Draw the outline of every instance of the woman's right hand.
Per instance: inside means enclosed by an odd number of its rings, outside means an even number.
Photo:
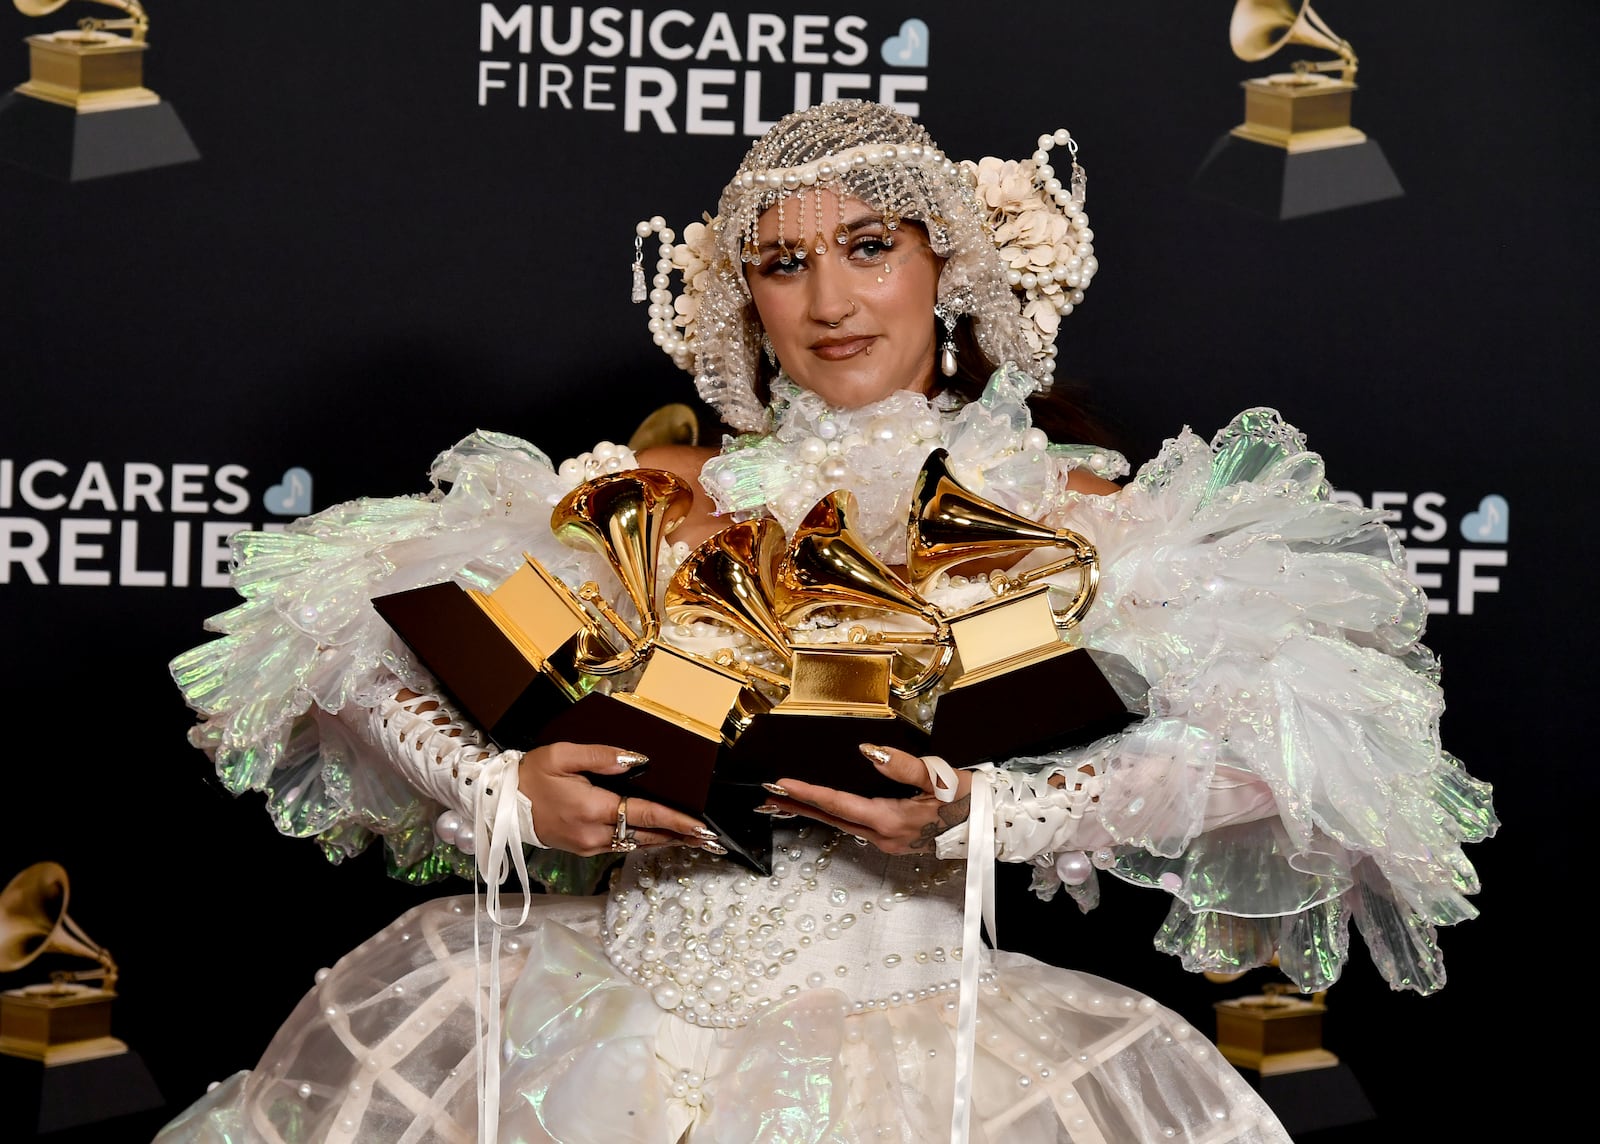
[[[623,775],[645,762],[641,755],[609,746],[560,742],[524,752],[519,769],[519,789],[530,801],[535,831],[544,846],[584,856],[613,852],[621,796],[590,781],[588,774]],[[626,824],[631,840],[641,847],[687,844],[721,854],[715,833],[695,818],[655,802],[629,795],[626,805]]]

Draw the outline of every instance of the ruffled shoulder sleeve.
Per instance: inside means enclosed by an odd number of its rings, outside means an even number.
[[[531,554],[559,577],[575,584],[598,574],[591,557],[559,543],[549,530],[550,508],[575,480],[557,473],[544,453],[514,436],[478,431],[437,456],[429,471],[429,489],[417,495],[353,500],[292,522],[279,531],[244,531],[232,538],[232,584],[243,602],[205,622],[220,637],[176,656],[168,666],[197,719],[188,739],[212,759],[221,782],[232,792],[261,791],[281,832],[315,839],[333,862],[361,851],[382,836],[392,874],[418,883],[472,870],[472,859],[433,837],[432,824],[443,808],[406,785],[378,748],[352,729],[357,721],[339,716],[374,709],[403,686],[419,692],[436,689],[434,681],[371,606],[377,596],[450,580],[467,587],[493,589]],[[552,851],[539,854],[542,880],[563,889],[592,875],[576,860]]]
[[[1377,513],[1332,501],[1322,459],[1271,409],[1243,412],[1209,443],[1185,429],[1113,497],[1082,496],[1055,517],[1093,539],[1103,566],[1098,599],[1081,626],[1082,643],[1129,665],[1148,684],[1141,720],[1115,736],[1063,757],[1022,761],[1024,768],[1091,762],[1101,775],[1096,812],[1108,841],[1093,851],[1093,865],[1129,882],[1164,889],[1174,902],[1156,943],[1195,970],[1234,972],[1279,957],[1280,968],[1304,990],[1326,989],[1345,963],[1352,919],[1390,985],[1429,993],[1445,982],[1436,929],[1474,916],[1478,880],[1462,845],[1488,838],[1498,826],[1488,785],[1471,777],[1439,741],[1443,700],[1438,662],[1423,643],[1427,599],[1407,574],[1402,546]],[[1245,784],[1266,795],[1249,815],[1217,815],[1217,792]],[[1054,879],[1040,877],[1035,888],[1053,890]]]

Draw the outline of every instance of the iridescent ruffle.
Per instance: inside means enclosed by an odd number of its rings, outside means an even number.
[[[493,588],[521,564],[525,551],[574,585],[600,573],[592,557],[557,542],[549,527],[551,507],[571,483],[557,475],[546,455],[516,437],[479,431],[437,456],[429,471],[431,490],[424,495],[353,500],[287,524],[282,531],[244,531],[233,538],[233,585],[243,601],[206,622],[220,637],[177,656],[169,667],[186,700],[200,717],[188,737],[214,760],[218,776],[231,792],[260,791],[280,832],[315,839],[333,862],[362,851],[377,837],[384,838],[390,870],[398,877],[425,883],[456,873],[471,876],[472,859],[435,838],[432,826],[443,808],[406,785],[383,756],[338,717],[349,708],[368,710],[402,686],[423,692],[435,683],[371,606],[373,597],[452,579],[466,588]],[[545,884],[589,892],[600,867],[551,851],[537,851],[530,867]]]
[[[1103,565],[1097,603],[1080,626],[1081,643],[1122,656],[1149,684],[1146,719],[1093,747],[1030,761],[1036,766],[1094,757],[1105,779],[1097,815],[1117,843],[1096,853],[1095,864],[1128,881],[1169,891],[1175,901],[1156,942],[1193,970],[1238,971],[1278,957],[1281,968],[1305,991],[1324,989],[1340,974],[1352,919],[1390,985],[1430,993],[1445,983],[1436,928],[1475,916],[1476,874],[1461,847],[1491,836],[1498,826],[1488,785],[1473,779],[1439,743],[1443,702],[1437,662],[1422,643],[1427,600],[1407,575],[1401,546],[1378,513],[1331,501],[1321,459],[1270,409],[1242,413],[1208,445],[1188,431],[1176,437],[1115,498],[1081,497],[1051,519],[1092,537]],[[1204,819],[1208,782],[1222,765],[1252,776],[1270,788],[1277,817],[1207,829]],[[1040,871],[1035,888],[1053,894],[1056,879]]]

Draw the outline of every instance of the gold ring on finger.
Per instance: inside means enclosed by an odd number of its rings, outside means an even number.
[[[637,849],[638,845],[634,832],[629,829],[627,821],[627,796],[622,796],[619,801],[616,813],[615,824],[611,847],[612,852],[628,852]]]

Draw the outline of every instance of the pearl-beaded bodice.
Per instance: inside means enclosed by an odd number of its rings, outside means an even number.
[[[652,992],[657,1004],[690,1022],[719,1027],[741,1025],[764,1007],[806,989],[833,988],[843,992],[856,1010],[891,1007],[943,993],[955,997],[960,969],[964,864],[921,855],[889,856],[820,824],[776,831],[771,877],[764,878],[742,866],[687,847],[635,852],[615,876],[608,900],[603,937],[613,965]]]

